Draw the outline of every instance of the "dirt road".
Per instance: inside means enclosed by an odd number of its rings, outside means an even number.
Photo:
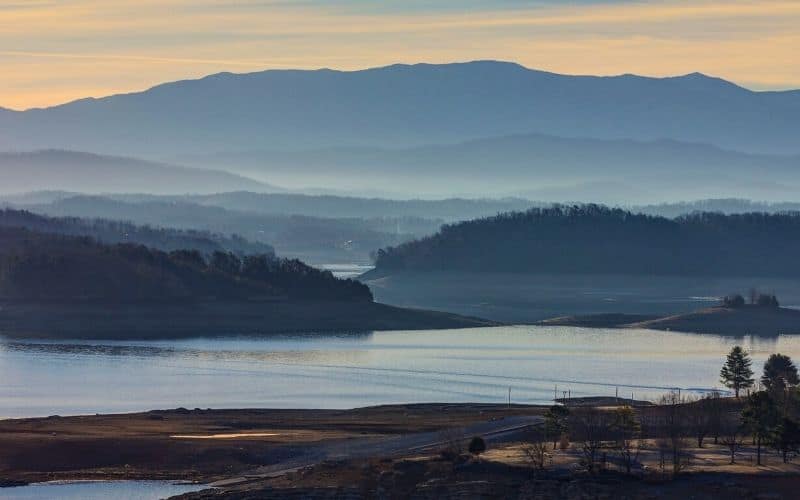
[[[431,448],[442,447],[452,440],[468,439],[474,436],[482,436],[488,443],[512,439],[521,433],[543,422],[542,416],[510,416],[486,422],[482,422],[438,432],[421,432],[388,437],[370,437],[320,442],[318,446],[308,447],[302,455],[268,466],[261,467],[234,477],[215,482],[210,486],[221,487],[228,487],[277,476],[325,461],[334,460],[346,460],[370,457],[389,457],[414,454]]]

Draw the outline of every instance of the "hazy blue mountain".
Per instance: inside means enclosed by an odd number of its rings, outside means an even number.
[[[46,150],[42,151],[19,153],[0,153],[0,193],[18,193],[42,190],[63,190],[89,193],[110,192],[193,193],[207,193],[231,190],[246,189],[258,191],[275,191],[274,187],[232,173],[182,167],[130,158],[106,156],[70,151]]]
[[[666,140],[648,141],[565,138],[535,134],[473,140],[456,144],[428,146],[400,149],[370,148],[331,148],[300,152],[251,151],[186,158],[192,164],[230,168],[246,175],[273,180],[279,184],[294,183],[309,185],[314,182],[330,186],[350,187],[387,186],[419,194],[451,196],[461,193],[478,193],[495,196],[509,195],[546,201],[572,200],[637,203],[712,197],[744,197],[758,199],[796,199],[800,180],[800,157],[732,152],[715,146]]]
[[[0,113],[0,149],[68,148],[127,155],[161,155],[255,149],[303,149],[339,146],[406,146],[464,141],[484,137],[539,133],[561,136],[648,140],[667,139],[714,144],[722,147],[753,152],[800,153],[800,92],[756,92],[699,73],[669,78],[651,78],[629,75],[610,77],[570,76],[532,70],[512,63],[481,61],[472,63],[398,65],[352,72],[328,70],[275,70],[246,74],[219,73],[197,80],[168,83],[140,92],[97,99],[89,98],[54,107],[15,113]]]
[[[795,212],[800,213],[800,202],[777,202],[773,203],[761,201],[755,201],[744,199],[730,198],[732,199],[710,199],[650,205],[637,206],[629,208],[632,212],[669,217],[675,217],[696,212],[711,212],[727,214],[739,214],[759,212],[766,213],[778,213]]]
[[[24,203],[25,197],[11,196],[12,206],[21,207],[36,213],[60,217],[100,218],[132,222],[141,225],[204,231],[224,235],[240,235],[250,241],[268,243],[280,256],[297,257],[316,263],[358,262],[368,263],[371,252],[379,247],[396,244],[435,232],[444,221],[411,217],[379,217],[374,215],[361,218],[351,217],[347,218],[317,217],[298,215],[259,213],[225,209],[218,206],[202,205],[188,201],[192,197],[152,197],[124,196],[118,199],[101,196],[75,196],[63,197],[59,195],[49,202],[39,203]],[[33,199],[44,197],[34,195]]]
[[[232,210],[238,210],[268,214],[301,215],[319,217],[340,217],[349,218],[372,217],[397,219],[412,218],[420,218],[449,221],[469,219],[514,210],[523,210],[538,204],[522,198],[488,199],[461,199],[457,198],[434,200],[399,200],[318,195],[313,196],[290,193],[268,193],[232,192],[206,195],[190,195],[182,198],[199,204],[223,207]]]
[[[335,196],[329,195],[310,195],[295,193],[260,193],[244,191],[186,195],[118,194],[108,194],[103,197],[82,197],[78,192],[54,191],[42,191],[3,196],[0,201],[17,206],[47,205],[73,198],[72,203],[83,198],[89,201],[114,200],[132,204],[158,203],[165,205],[220,207],[228,210],[269,215],[298,215],[325,218],[350,218],[423,219],[440,221],[453,221],[493,215],[503,212],[528,209],[543,204],[520,198],[486,199],[461,199],[457,198],[430,200],[409,199],[405,200]]]
[[[128,222],[98,218],[85,219],[74,217],[48,217],[21,210],[0,209],[0,227],[9,227],[24,228],[35,232],[73,236],[88,236],[101,243],[110,244],[126,243],[137,244],[164,251],[187,250],[196,250],[205,255],[209,255],[216,251],[232,252],[238,255],[267,254],[274,254],[274,249],[268,244],[249,241],[237,236],[228,236],[207,231],[187,230],[133,224]]]

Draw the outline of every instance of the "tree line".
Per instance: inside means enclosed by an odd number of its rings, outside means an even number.
[[[745,214],[695,213],[672,219],[636,213],[594,204],[531,208],[524,212],[511,212],[485,218],[443,226],[437,234],[376,252],[375,261],[377,269],[398,270],[449,270],[506,272],[648,274],[679,275],[800,276],[800,268],[794,264],[800,249],[800,213],[749,213]]]
[[[89,236],[100,242],[111,244],[122,243],[138,244],[165,251],[185,249],[195,249],[204,254],[210,254],[216,251],[232,252],[240,255],[260,253],[273,254],[275,250],[268,244],[249,241],[237,235],[228,236],[203,230],[166,228],[147,225],[137,225],[130,222],[98,218],[86,219],[75,217],[47,217],[27,211],[7,208],[0,210],[0,226],[9,227],[23,227],[33,231],[76,236]]]
[[[761,293],[756,288],[751,288],[749,295],[749,305],[765,308],[776,308],[780,307],[780,303],[776,295],[772,294]],[[725,307],[735,309],[744,308],[748,303],[744,297],[740,294],[736,293],[724,296],[722,299],[722,305]]]
[[[34,232],[27,229],[0,226],[0,297],[7,299],[30,300],[77,300],[140,301],[174,299],[218,299],[222,300],[283,299],[313,299],[371,301],[373,296],[367,286],[353,280],[336,279],[330,272],[313,268],[296,259],[280,259],[271,254],[240,255],[218,250],[207,256],[195,248],[168,252],[133,244],[105,245],[90,238]]]
[[[544,423],[521,451],[536,474],[552,465],[555,449],[578,451],[580,463],[586,471],[595,474],[613,467],[626,473],[644,474],[642,458],[645,452],[656,458],[657,467],[663,474],[675,476],[691,465],[693,458],[690,448],[705,448],[711,443],[725,450],[730,464],[734,464],[745,446],[749,445],[754,449],[756,465],[763,465],[765,449],[772,449],[782,462],[792,461],[800,452],[800,379],[797,368],[788,356],[777,353],[770,356],[765,363],[760,379],[755,379],[749,354],[739,346],[734,346],[727,356],[720,373],[721,382],[734,392],[734,397],[725,397],[717,390],[698,398],[673,391],[663,396],[653,405],[632,406],[635,402],[609,409],[592,406],[571,405],[568,400],[550,407],[544,414]],[[447,458],[452,458],[447,449],[442,454]]]
[[[278,253],[332,252],[337,255],[342,249],[364,260],[375,248],[401,243],[420,235],[433,233],[439,229],[442,221],[407,217],[388,218],[375,216],[367,210],[360,217],[334,218],[330,215],[323,217],[277,213],[263,213],[188,202],[195,198],[175,197],[145,197],[130,195],[119,195],[114,198],[81,195],[30,207],[36,212],[56,216],[98,217],[129,221],[139,225],[155,225],[207,231],[213,234],[238,234],[252,242],[263,242],[278,249]],[[264,249],[236,253],[265,253]]]

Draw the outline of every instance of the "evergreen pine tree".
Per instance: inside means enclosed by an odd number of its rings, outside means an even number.
[[[720,372],[721,382],[727,387],[734,390],[735,396],[739,397],[740,390],[752,387],[754,383],[753,372],[751,368],[752,362],[747,352],[737,345],[732,348],[731,352],[727,355],[727,359]]]
[[[761,379],[762,384],[769,390],[781,391],[796,386],[800,381],[797,369],[790,357],[782,354],[772,354],[765,363],[763,375]]]

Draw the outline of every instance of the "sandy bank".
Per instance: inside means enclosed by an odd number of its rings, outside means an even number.
[[[31,481],[90,479],[169,479],[213,481],[255,468],[289,460],[325,443],[366,437],[397,436],[418,432],[431,432],[514,416],[537,415],[544,411],[543,407],[515,405],[465,404],[416,404],[383,406],[349,410],[288,410],[274,409],[210,410],[165,410],[140,413],[0,420],[0,480]],[[222,439],[185,439],[175,436],[209,436],[213,435],[239,436]]]
[[[736,336],[747,335],[774,336],[782,334],[800,334],[800,311],[786,308],[761,307],[748,305],[740,308],[731,308],[719,306],[703,309],[689,313],[663,316],[620,314],[602,314],[558,317],[538,322],[544,326],[573,326],[591,328],[636,328]]]

